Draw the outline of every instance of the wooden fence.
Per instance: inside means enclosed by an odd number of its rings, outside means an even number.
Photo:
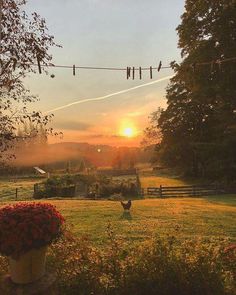
[[[0,193],[0,199],[5,199],[16,200],[18,199],[19,189],[20,188],[15,188],[13,189],[1,190]]]
[[[160,184],[160,187],[149,187],[145,189],[143,189],[143,194],[145,195],[163,198],[168,197],[196,197],[214,195],[225,194],[236,193],[236,188],[226,188],[221,186],[211,185],[204,185],[182,186],[177,186],[173,187],[169,186],[161,186]]]
[[[110,177],[115,176],[113,177],[118,176],[124,176],[135,175],[136,177],[137,173],[137,169],[133,168],[135,169],[99,169],[97,170],[97,174],[101,175],[112,176]]]
[[[16,200],[14,201],[23,200],[28,200],[32,199],[33,193],[33,185],[32,187],[26,186],[20,186],[18,187],[0,188],[0,201],[11,201]]]

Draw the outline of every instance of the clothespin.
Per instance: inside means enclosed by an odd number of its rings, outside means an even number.
[[[42,72],[40,63],[40,59],[38,55],[37,56],[37,61],[39,73],[40,75]]]
[[[211,73],[215,72],[214,71],[214,69],[215,61],[212,61],[211,64]]]
[[[134,81],[135,75],[135,67],[133,67],[132,72],[132,78]]]
[[[150,79],[154,78],[153,77],[152,72],[152,66],[150,66]]]
[[[130,77],[131,68],[129,67],[127,67],[127,79],[131,78]]]
[[[14,59],[13,62],[13,70],[15,71],[17,63],[17,59]]]
[[[139,73],[140,81],[142,78],[142,69],[143,68],[139,67]]]
[[[217,66],[218,64],[218,68],[221,72],[222,63],[223,62],[219,59],[217,60],[216,61]]]
[[[75,65],[73,65],[73,76],[75,76]]]
[[[160,71],[162,66],[162,62],[160,61],[158,68],[158,73]]]

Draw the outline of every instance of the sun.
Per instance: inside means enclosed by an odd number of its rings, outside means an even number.
[[[130,127],[127,127],[123,129],[122,134],[127,137],[133,137],[134,135],[134,129]]]

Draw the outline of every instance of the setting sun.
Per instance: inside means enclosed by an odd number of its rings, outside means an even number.
[[[122,132],[124,136],[129,137],[130,137],[134,136],[134,132],[133,128],[129,127],[125,127],[127,128],[124,128],[123,132]]]
[[[135,138],[137,135],[137,127],[135,126],[135,122],[132,120],[127,119],[123,119],[120,123],[119,134],[121,136],[124,138]]]

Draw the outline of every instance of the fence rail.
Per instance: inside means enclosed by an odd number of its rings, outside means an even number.
[[[236,187],[228,187],[213,185],[190,185],[188,186],[163,186],[155,187],[141,188],[141,193],[143,196],[163,198],[174,197],[196,197],[217,195],[224,194],[236,194]],[[27,200],[32,200],[35,193],[39,188],[40,185],[36,184],[33,186],[23,186],[8,188],[0,188],[0,201]],[[62,196],[66,197],[68,193],[64,191]],[[70,188],[70,193],[73,188]]]
[[[212,195],[225,194],[236,193],[236,188],[227,188],[222,186],[210,185],[203,185],[181,186],[172,186],[174,187],[168,186],[164,186],[160,185],[160,187],[149,187],[145,189],[143,189],[143,194],[145,195],[158,197],[162,198],[167,197],[192,197],[205,196]]]
[[[8,201],[27,200],[31,200],[33,196],[33,186],[31,187],[25,186],[27,187],[21,186],[17,187],[9,188],[0,188],[0,201]]]

